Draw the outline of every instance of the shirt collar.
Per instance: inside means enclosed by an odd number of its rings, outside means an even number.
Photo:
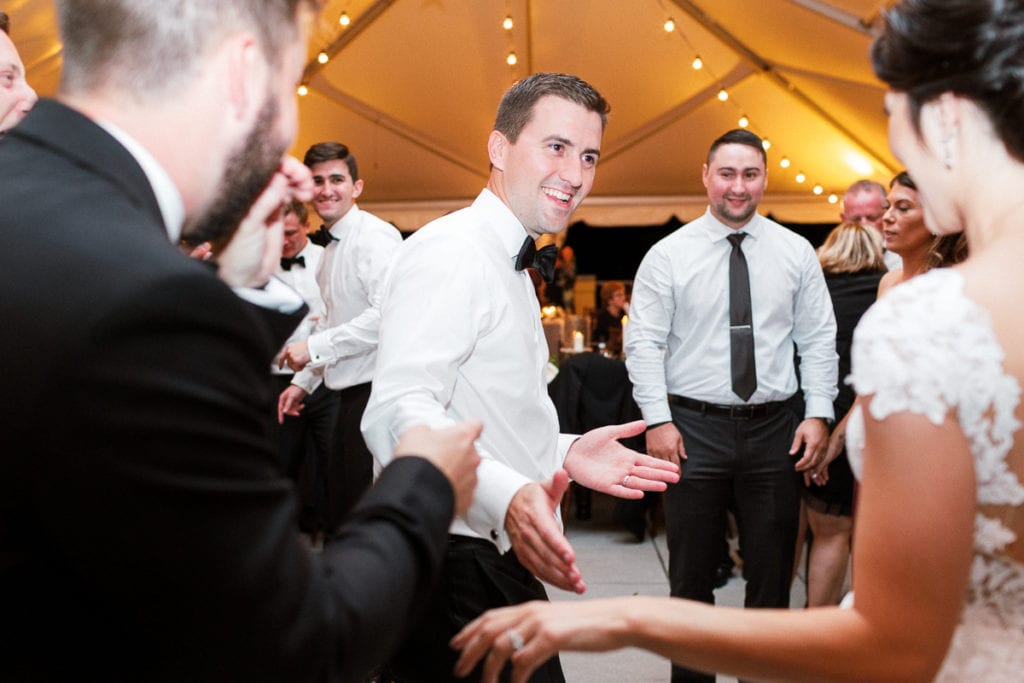
[[[165,229],[171,242],[175,244],[179,241],[185,216],[184,204],[180,192],[171,178],[156,159],[144,146],[122,129],[108,121],[95,121],[129,152],[141,167],[154,192],[164,223]]]
[[[756,240],[763,232],[762,217],[755,212],[747,223],[747,224],[738,230],[724,224],[715,217],[711,212],[710,207],[705,210],[703,225],[705,233],[712,242],[724,241],[728,236],[740,232],[747,233],[751,238]]]
[[[329,232],[336,238],[340,238],[347,228],[354,224],[359,213],[359,208],[357,204],[353,203],[349,210],[329,227]]]
[[[491,190],[484,188],[474,202],[473,206],[485,214],[500,242],[505,253],[510,255],[513,263],[519,253],[528,234],[519,220],[507,205],[502,202]]]

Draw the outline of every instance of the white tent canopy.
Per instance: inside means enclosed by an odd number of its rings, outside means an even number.
[[[886,183],[900,168],[887,147],[882,85],[873,77],[868,58],[872,30],[885,3],[879,0],[390,0],[329,0],[312,32],[306,79],[309,93],[300,98],[300,130],[293,152],[299,157],[312,142],[338,139],[355,152],[366,187],[359,204],[408,230],[469,201],[486,182],[488,167],[485,145],[501,93],[516,80],[535,71],[566,71],[590,81],[613,106],[594,190],[575,217],[596,225],[655,224],[674,214],[685,221],[703,212],[706,203],[699,173],[710,141],[746,118],[752,131],[769,140],[769,187],[761,209],[787,221],[825,222],[838,219],[839,208],[826,199],[863,176]],[[42,95],[53,95],[59,78],[60,48],[51,0],[0,0],[12,19],[12,36],[22,53],[30,82]],[[505,17],[513,19],[510,31],[501,26]],[[329,59],[324,65],[316,58],[322,50]],[[692,68],[698,55],[703,68]],[[343,12],[351,23],[340,25]],[[506,63],[514,51],[516,64]]]

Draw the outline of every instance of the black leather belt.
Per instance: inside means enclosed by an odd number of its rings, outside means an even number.
[[[786,405],[786,401],[779,401],[748,405],[726,405],[710,403],[676,395],[668,394],[668,400],[672,404],[707,414],[725,416],[734,419],[751,419],[771,415],[778,412]]]

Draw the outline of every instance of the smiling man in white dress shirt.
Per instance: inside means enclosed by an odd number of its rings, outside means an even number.
[[[326,310],[307,339],[290,343],[282,355],[282,362],[296,371],[292,385],[279,396],[279,419],[298,413],[303,400],[324,384],[338,395],[337,419],[333,436],[334,452],[327,465],[327,532],[332,533],[373,482],[373,458],[358,427],[369,397],[375,366],[380,304],[385,278],[402,240],[397,228],[356,205],[364,186],[354,154],[347,145],[330,141],[313,144],[304,155],[304,163],[310,168],[317,191],[311,204],[325,224],[310,238],[326,247],[317,278]]]
[[[382,312],[381,339],[373,390],[362,424],[370,448],[381,465],[387,463],[396,435],[416,424],[438,426],[469,418],[483,420],[477,488],[471,509],[452,524],[445,570],[435,604],[390,668],[398,682],[456,680],[451,672],[456,658],[446,642],[468,621],[489,608],[547,597],[537,577],[566,590],[586,590],[557,513],[570,476],[585,486],[623,497],[639,498],[644,490],[661,490],[678,475],[675,467],[624,448],[615,439],[640,433],[642,422],[594,430],[578,440],[559,433],[557,416],[546,390],[544,374],[548,353],[533,286],[523,263],[540,235],[560,233],[593,184],[608,107],[599,93],[577,77],[561,74],[535,74],[517,83],[504,95],[487,146],[492,169],[487,187],[470,206],[424,226],[403,245],[388,281]],[[564,681],[558,659],[552,657],[532,680]]]
[[[788,607],[801,490],[800,471],[809,472],[823,457],[837,389],[836,327],[831,300],[815,253],[806,239],[755,212],[767,185],[766,156],[759,136],[738,128],[719,137],[711,145],[702,175],[710,203],[705,214],[655,244],[644,258],[635,277],[625,344],[627,365],[636,400],[648,425],[647,452],[682,465],[682,479],[664,495],[671,595],[712,603],[728,508],[736,511],[747,588],[745,606]],[[673,666],[672,681],[713,681],[715,676]],[[794,361],[794,343],[801,357],[799,379]],[[797,392],[802,386],[805,406],[801,415]],[[742,282],[732,277],[742,268]]]

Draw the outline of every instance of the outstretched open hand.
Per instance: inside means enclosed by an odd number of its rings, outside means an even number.
[[[637,452],[622,445],[618,440],[642,434],[647,424],[641,420],[620,425],[612,425],[592,430],[583,435],[571,446],[565,459],[564,466],[570,477],[580,484],[596,491],[627,499],[640,499],[645,491],[659,492],[666,490],[668,484],[678,482],[680,470],[677,464]]]

